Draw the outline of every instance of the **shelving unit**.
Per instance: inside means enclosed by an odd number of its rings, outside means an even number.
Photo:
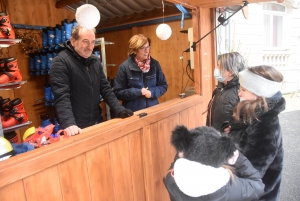
[[[11,127],[6,128],[2,128],[2,124],[1,113],[0,116],[0,136],[4,137],[4,133],[20,129],[32,123],[31,121],[28,121],[21,124],[15,125]],[[22,82],[17,82],[2,84],[0,84],[0,90],[10,90],[17,89],[21,87],[21,85],[25,84],[28,81],[20,81]],[[0,48],[5,48],[16,44],[21,42],[21,39],[0,39]]]
[[[2,124],[1,115],[0,116],[0,136],[4,137],[4,133],[7,132],[9,132],[15,130],[20,129],[32,123],[31,121],[27,121],[27,122],[10,127],[6,128],[2,128]],[[4,84],[0,84],[0,90],[9,90],[16,89],[22,87],[20,86],[24,84],[28,81],[22,81],[20,82],[10,83]]]
[[[105,41],[104,38],[105,37],[100,37],[102,38],[96,38],[95,45],[96,46],[101,46],[101,57],[103,69],[104,73],[107,79],[107,67],[111,66],[115,66],[115,64],[106,64],[106,58],[105,45],[114,44],[114,42]],[[107,120],[111,119],[110,108],[106,103],[106,110]]]

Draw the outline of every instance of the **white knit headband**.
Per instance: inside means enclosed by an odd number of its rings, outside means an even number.
[[[271,97],[277,93],[280,89],[281,87],[281,83],[273,81],[266,79],[265,78],[254,73],[253,73],[247,69],[240,72],[239,73],[239,81],[240,85],[249,91],[257,95],[258,96],[266,97],[267,98]]]

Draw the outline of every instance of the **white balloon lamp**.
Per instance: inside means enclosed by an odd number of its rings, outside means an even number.
[[[162,23],[164,24],[160,24],[157,28],[156,31],[156,35],[162,40],[166,40],[171,36],[172,32],[171,27],[169,25]]]
[[[100,20],[100,14],[98,9],[94,6],[90,4],[85,4],[77,8],[75,16],[76,18],[77,23],[84,28],[88,29],[92,29],[96,27],[98,24]]]

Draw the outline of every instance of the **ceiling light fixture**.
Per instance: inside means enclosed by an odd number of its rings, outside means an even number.
[[[84,28],[88,29],[92,29],[96,27],[98,24],[100,20],[100,13],[98,9],[93,5],[89,4],[85,4],[77,8],[75,16],[76,18],[77,23]]]
[[[163,0],[162,0],[162,4],[163,18],[163,23],[158,26],[156,30],[156,34],[158,37],[159,38],[162,40],[166,40],[171,36],[172,32],[172,30],[170,26],[166,24],[164,24],[164,4]]]

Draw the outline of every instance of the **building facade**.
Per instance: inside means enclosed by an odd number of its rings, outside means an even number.
[[[282,93],[295,93],[299,91],[300,87],[300,0],[295,1],[285,1],[282,3],[272,2],[253,4],[248,4],[248,17],[242,10],[231,16],[239,7],[224,7],[225,11],[223,14],[226,18],[230,17],[229,21],[226,26],[225,23],[216,30],[217,38],[217,54],[222,54],[226,52],[238,51],[244,56],[247,61],[249,66],[254,66],[263,64],[272,66],[278,69],[284,76],[284,80],[282,86]],[[220,14],[221,16],[221,9],[217,9],[216,14],[216,20]]]

